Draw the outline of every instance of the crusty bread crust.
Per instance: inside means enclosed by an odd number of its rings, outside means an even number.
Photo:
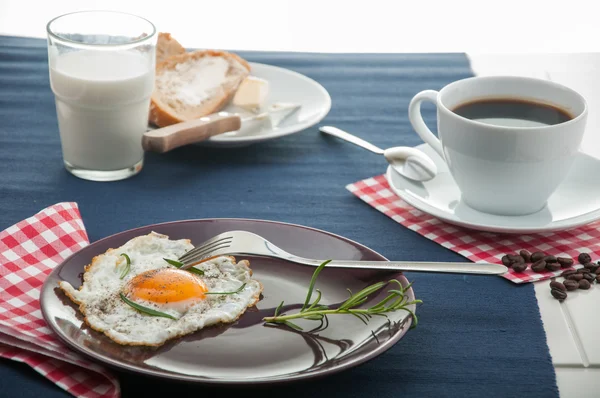
[[[251,68],[248,62],[236,54],[224,51],[214,50],[198,50],[191,52],[187,52],[184,54],[180,54],[172,56],[162,62],[156,66],[157,71],[167,69],[172,69],[178,64],[189,59],[199,59],[206,56],[222,57],[227,58],[233,59],[239,62],[250,72]]]
[[[172,56],[185,53],[186,51],[184,47],[176,40],[172,37],[170,33],[164,32],[160,32],[157,39],[156,50],[156,63],[157,65],[162,62],[166,59]]]
[[[155,67],[157,76],[163,71],[173,69],[180,63],[190,59],[197,60],[207,56],[220,57],[239,62],[243,67],[247,69],[247,75],[250,74],[251,68],[248,62],[236,54],[224,51],[210,50],[197,50],[197,51],[180,54],[169,57]],[[172,111],[170,107],[162,102],[156,91],[152,94],[149,113],[149,121],[157,126],[162,127],[185,121]],[[227,105],[234,96],[238,86],[235,86],[220,98],[216,98],[205,108],[204,112],[196,117],[202,117],[217,112]]]

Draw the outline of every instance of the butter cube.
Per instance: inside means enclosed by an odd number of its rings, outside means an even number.
[[[267,97],[269,89],[269,83],[264,79],[252,76],[249,76],[242,81],[232,101],[233,105],[241,107],[251,111],[255,111],[261,107]]]

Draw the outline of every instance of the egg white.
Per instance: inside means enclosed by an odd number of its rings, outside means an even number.
[[[115,342],[125,345],[138,345],[159,346],[171,339],[192,333],[203,328],[221,323],[232,323],[259,300],[263,287],[260,282],[252,278],[252,271],[247,260],[237,262],[233,256],[223,256],[212,259],[195,266],[205,272],[203,276],[199,276],[210,292],[229,292],[236,291],[245,283],[245,288],[236,294],[224,295],[207,295],[202,299],[191,298],[187,300],[165,304],[136,300],[136,303],[173,316],[176,320],[168,318],[148,315],[135,309],[121,299],[120,295],[128,281],[143,272],[163,268],[177,268],[165,262],[164,258],[175,260],[194,247],[187,239],[171,240],[165,235],[152,232],[150,234],[133,238],[119,248],[109,250],[93,259],[85,269],[82,285],[78,290],[66,281],[60,281],[59,286],[74,303],[78,304],[86,322],[92,329],[102,332]],[[127,254],[131,260],[129,272],[121,279],[122,274],[126,266],[126,259],[121,253]]]

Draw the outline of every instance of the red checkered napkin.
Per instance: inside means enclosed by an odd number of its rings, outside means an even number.
[[[42,316],[39,301],[40,290],[47,275],[68,256],[89,244],[88,238],[76,203],[67,202],[54,205],[0,232],[0,356],[25,363],[76,397],[120,397],[120,387],[118,379],[102,367],[75,353],[59,340],[48,327]]]
[[[593,260],[600,258],[600,221],[571,230],[532,234],[499,234],[468,229],[448,224],[413,207],[397,196],[391,189],[384,175],[380,175],[347,185],[347,189],[359,198],[402,225],[474,262],[485,262],[501,264],[501,257],[508,253],[517,253],[523,249],[531,251],[542,251],[550,255],[572,257],[575,261],[574,269],[583,267],[577,263],[577,256],[582,252],[589,252]],[[516,272],[511,269],[503,277],[515,283],[531,282],[548,279],[561,274],[564,269],[555,272],[547,271],[540,273],[533,272],[528,266],[526,272]]]

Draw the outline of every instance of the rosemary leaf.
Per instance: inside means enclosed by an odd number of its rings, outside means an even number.
[[[384,305],[396,297],[392,295],[388,295],[390,296],[387,296],[377,304],[375,306],[371,307],[374,310],[378,310],[384,308]]]
[[[358,300],[353,303],[352,308],[355,308],[361,305],[366,301],[368,300],[368,296],[366,297],[361,298],[363,299]]]
[[[379,290],[388,283],[386,282],[379,282],[369,286],[357,293],[352,296],[341,305],[339,309],[346,309],[351,308],[356,306],[356,303],[361,301],[364,302],[366,297],[371,294]]]
[[[174,260],[163,258],[166,262],[178,268],[180,268],[184,265],[181,262]],[[185,270],[195,274],[200,275],[204,275],[204,273],[202,270],[192,267]]]
[[[204,275],[204,271],[201,270],[193,267],[186,269],[187,271],[201,276]]]
[[[168,314],[158,311],[152,309],[138,304],[130,300],[122,293],[120,293],[120,297],[124,302],[132,307],[137,310],[148,315],[162,317],[171,318],[169,319],[177,320],[176,318]]]
[[[304,330],[299,326],[292,322],[288,321],[283,321],[282,323],[287,326],[293,329],[300,331]]]
[[[397,308],[401,308],[404,304],[405,306],[405,300],[406,302],[405,296],[400,296],[396,298],[396,301],[395,301],[390,305],[386,308],[390,309]]]
[[[176,266],[174,267],[181,268],[183,265],[184,264],[178,261],[165,258],[163,258],[165,261],[171,265]]]
[[[350,312],[351,315],[353,315],[360,320],[366,325],[368,324],[367,320],[363,319],[360,315],[356,313]]]
[[[414,282],[411,282],[405,287],[402,286],[400,282],[396,280],[396,282],[400,285],[400,289],[401,288],[403,292],[405,292],[411,288],[413,283]]]
[[[125,257],[126,261],[126,265],[122,272],[120,276],[120,279],[122,279],[128,274],[130,270],[131,262],[130,258],[127,254],[123,253],[120,254],[120,255]]]
[[[382,313],[372,313],[373,316],[379,316],[384,317],[389,319],[389,318],[386,314]]]
[[[241,286],[236,291],[230,292],[206,292],[203,294],[221,295],[230,295],[238,293],[242,291],[246,285],[246,283],[245,283]]]
[[[307,316],[303,319],[316,320],[322,320],[324,316],[323,314],[318,314],[314,315]]]
[[[394,293],[400,296],[403,295],[403,292],[399,290],[395,289],[391,289],[393,290],[388,290],[388,292],[393,293]]]
[[[284,302],[283,300],[276,309],[274,315],[276,317],[278,316],[283,306]]]
[[[416,327],[418,322],[418,319],[414,313],[414,312],[408,309],[405,309],[406,311],[410,313],[412,317],[414,322],[412,323],[411,328],[411,329]]]
[[[317,293],[318,294],[316,299],[312,305],[307,309],[307,311],[311,311],[319,302],[321,298],[321,291],[319,289],[315,289]]]
[[[310,301],[316,280],[319,274],[326,264],[332,261],[333,260],[327,260],[320,264],[314,272],[310,282],[308,291],[306,299],[304,304],[301,310],[302,311],[307,307]]]

